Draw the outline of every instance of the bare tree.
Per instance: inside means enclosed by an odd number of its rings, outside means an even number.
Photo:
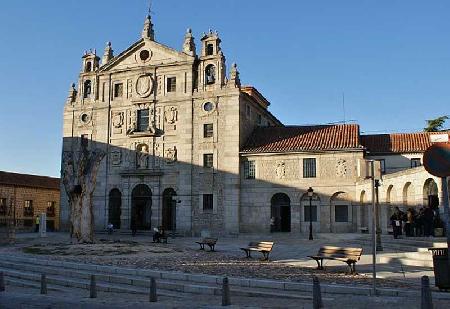
[[[97,149],[89,151],[87,146],[81,141],[80,151],[69,151],[63,153],[62,172],[62,180],[69,200],[71,231],[71,236],[74,236],[79,243],[94,243],[94,224],[93,205],[92,200],[96,185],[97,173],[101,162],[105,155],[104,151]]]

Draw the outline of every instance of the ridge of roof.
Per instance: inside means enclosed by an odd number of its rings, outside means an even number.
[[[10,172],[0,171],[0,184],[9,185],[28,187],[33,187],[50,189],[59,190],[60,188],[60,178],[44,176],[27,174],[23,174]]]

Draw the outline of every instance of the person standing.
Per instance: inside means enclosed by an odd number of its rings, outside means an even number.
[[[40,220],[39,215],[36,215],[35,222],[35,232],[39,232]]]
[[[394,239],[397,239],[400,234],[401,236],[402,232],[402,213],[397,206],[395,209],[394,213],[390,218],[391,224],[393,229],[393,233]]]
[[[425,237],[429,237],[432,236],[433,228],[434,215],[434,211],[430,208],[432,207],[426,207],[424,211],[423,221],[424,227],[424,235]]]

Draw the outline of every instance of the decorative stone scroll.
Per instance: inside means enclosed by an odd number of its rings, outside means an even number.
[[[135,87],[137,95],[142,98],[145,98],[149,96],[153,91],[154,84],[153,79],[150,75],[142,75],[137,78]]]
[[[122,129],[124,122],[124,113],[122,112],[114,112],[112,115],[112,121],[113,129],[113,133],[117,134],[121,134],[122,133]]]
[[[336,164],[336,176],[340,177],[344,177],[346,176],[348,171],[347,170],[347,161],[343,159],[339,159]]]
[[[276,175],[278,179],[282,179],[286,178],[286,166],[284,161],[278,161],[275,169]]]
[[[167,164],[171,164],[177,161],[177,148],[175,146],[172,148],[168,148],[165,153],[166,161],[167,159]]]
[[[165,121],[169,124],[175,124],[178,120],[178,112],[177,107],[171,106],[173,107],[168,108],[165,113]]]
[[[110,155],[111,159],[111,164],[114,166],[120,166],[122,162],[122,155],[121,151],[117,150],[113,151],[112,151]]]

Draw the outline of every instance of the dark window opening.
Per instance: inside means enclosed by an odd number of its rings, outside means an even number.
[[[83,147],[87,147],[89,143],[89,136],[87,134],[83,134],[82,136],[81,134],[81,146]]]
[[[143,61],[145,61],[150,58],[150,52],[147,50],[142,50],[140,53],[140,59]]]
[[[421,159],[419,158],[412,158],[411,161],[411,168],[418,167],[422,165],[421,163]]]
[[[206,82],[206,84],[214,84],[216,79],[216,77],[215,66],[211,64],[207,66],[205,70]]]
[[[245,161],[244,164],[244,177],[247,179],[255,179],[255,162],[253,161]]]
[[[203,133],[204,133],[204,138],[208,138],[213,137],[213,124],[204,124]]]
[[[380,164],[380,169],[382,174],[385,174],[386,172],[386,168],[385,159],[381,159],[379,160]]]
[[[348,206],[346,205],[336,205],[335,208],[335,222],[348,222]]]
[[[310,220],[310,210],[312,211],[311,214],[311,222],[317,222],[317,206],[312,204],[311,209],[309,205],[305,205],[304,208],[304,222],[309,222]]]
[[[137,115],[137,130],[140,132],[148,131],[149,129],[149,109],[145,109],[141,110],[138,110]]]
[[[214,45],[210,43],[211,44],[207,44],[206,53],[207,56],[213,55],[214,53]]]
[[[55,208],[56,202],[54,201],[49,201],[48,203],[47,201],[47,206],[46,213],[48,217],[55,217],[56,211],[56,206]]]
[[[92,63],[89,61],[86,63],[85,72],[89,72],[92,71]]]
[[[167,92],[176,92],[176,77],[169,77],[171,78],[167,78]]]
[[[213,194],[203,194],[203,211],[213,211]]]
[[[7,213],[7,199],[5,198],[1,198],[0,201],[0,214],[1,216],[5,216]]]
[[[89,98],[91,94],[92,89],[91,82],[90,80],[86,80],[84,83],[84,98]]]
[[[315,178],[316,176],[316,159],[314,158],[305,158],[307,159],[303,159],[303,178]]]
[[[123,95],[123,83],[118,83],[114,85],[114,97],[117,98],[122,97]]]
[[[32,217],[34,214],[34,212],[32,200],[25,200],[24,204],[23,215],[23,216],[28,217]]]
[[[203,166],[207,168],[213,168],[213,154],[204,154],[203,157]]]

